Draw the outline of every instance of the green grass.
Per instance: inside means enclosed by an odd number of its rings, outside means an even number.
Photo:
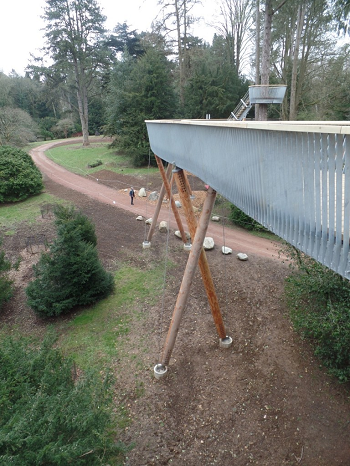
[[[12,204],[0,205],[0,227],[9,230],[4,234],[11,234],[14,229],[15,225],[24,221],[30,224],[33,224],[37,222],[37,218],[41,216],[40,207],[44,204],[49,204],[62,203],[63,201],[56,197],[45,193],[38,195],[30,198],[24,201]]]
[[[117,173],[127,174],[137,176],[144,172],[145,168],[133,168],[129,158],[108,147],[108,143],[91,143],[90,147],[82,147],[81,144],[74,144],[52,148],[45,153],[50,159],[72,172],[82,175],[92,174],[103,169],[113,171]],[[93,168],[87,166],[94,163],[98,160],[101,160],[103,164]],[[158,169],[154,168],[149,169],[152,173],[156,173]]]
[[[140,311],[139,307],[144,300],[151,302],[158,298],[162,280],[163,267],[157,267],[150,272],[141,270],[128,266],[124,266],[115,273],[116,289],[114,294],[90,308],[83,311],[71,321],[58,329],[61,335],[60,345],[64,352],[72,356],[81,368],[93,367],[103,368],[111,366],[117,358],[128,354],[128,336],[133,320],[143,318],[144,314]]]

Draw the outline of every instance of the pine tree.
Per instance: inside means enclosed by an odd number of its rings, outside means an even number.
[[[47,316],[56,316],[69,311],[77,306],[89,305],[109,295],[114,290],[114,280],[112,274],[105,271],[98,258],[94,228],[86,217],[73,209],[59,207],[55,212],[56,220],[57,236],[50,248],[50,252],[42,254],[38,264],[34,266],[35,279],[28,286],[26,290],[29,305],[40,315]]]
[[[171,80],[171,65],[162,53],[150,47],[142,57],[135,59],[125,54],[122,61],[117,63],[111,78],[110,90],[107,103],[109,116],[108,118],[107,133],[116,136],[116,145],[133,156],[135,165],[141,165],[148,162],[149,144],[145,120],[152,119],[159,119],[174,118],[176,112],[175,95]]]
[[[109,388],[111,380],[106,379],[103,383],[98,376],[91,372],[86,372],[78,378],[74,377],[75,371],[74,361],[64,357],[61,351],[52,347],[57,339],[50,332],[38,349],[26,339],[15,339],[8,337],[0,340],[0,365],[1,369],[0,386],[0,464],[20,466],[45,465],[100,465],[110,463],[119,464],[116,459],[123,449],[123,445],[115,443],[109,431],[111,423],[110,396]]]

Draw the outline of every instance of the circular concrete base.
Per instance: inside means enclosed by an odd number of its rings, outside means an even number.
[[[184,250],[186,251],[190,251],[192,246],[191,243],[185,243],[184,246]]]
[[[145,241],[142,243],[143,249],[147,249],[151,247],[151,242],[147,241]]]
[[[219,345],[222,348],[229,348],[232,344],[233,341],[231,337],[227,336],[225,338],[221,339],[220,338]]]
[[[154,366],[154,374],[155,378],[159,379],[165,376],[167,372],[167,367],[161,364],[156,364],[158,365]]]

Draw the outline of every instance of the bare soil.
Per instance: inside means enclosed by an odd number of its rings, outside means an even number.
[[[145,224],[135,220],[137,214],[152,217],[152,205],[137,197],[135,206],[131,206],[126,189],[131,185],[137,188],[148,184],[148,191],[160,189],[160,177],[131,178],[105,170],[94,175],[98,182],[79,177],[86,192],[77,192],[79,182],[70,180],[70,174],[54,172],[53,164],[47,169],[39,147],[33,157],[43,172],[46,191],[73,203],[90,217],[96,227],[99,255],[105,266],[112,269],[125,260],[147,271],[154,260],[162,263],[166,257],[178,266],[167,269],[164,293],[156,304],[139,301],[138,306],[144,317],[134,323],[129,334],[129,351],[139,363],[131,364],[130,358],[121,358],[115,368],[116,376],[117,402],[124,405],[130,418],[130,424],[121,434],[121,440],[135,445],[123,463],[128,466],[164,465],[199,466],[205,465],[242,466],[253,464],[264,466],[298,465],[311,466],[350,465],[350,422],[349,387],[328,376],[313,355],[310,346],[293,331],[283,296],[284,280],[290,272],[287,263],[278,258],[279,246],[239,229],[210,224],[210,236],[215,237],[216,247],[207,254],[227,332],[234,339],[230,349],[220,349],[213,319],[199,272],[195,276],[188,305],[178,335],[166,377],[156,381],[152,369],[159,361],[188,255],[173,234],[174,223],[169,238],[156,229],[151,249],[143,250],[141,245],[145,237]],[[6,306],[0,317],[1,324],[31,332],[44,332],[47,324],[36,316],[25,304],[24,287],[32,275],[31,265],[39,255],[26,250],[26,238],[38,234],[45,234],[49,241],[53,236],[52,218],[43,218],[39,212],[36,226],[21,225],[16,236],[5,236],[5,248],[13,258],[22,253],[23,260],[16,277],[16,295]],[[205,196],[204,182],[189,176],[198,201]],[[223,256],[220,249],[224,243],[235,250],[232,255]],[[247,252],[249,261],[238,261],[236,252]],[[161,215],[167,220],[168,211],[164,210]],[[94,183],[94,191],[87,182]]]

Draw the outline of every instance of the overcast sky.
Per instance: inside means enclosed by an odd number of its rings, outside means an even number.
[[[43,45],[43,32],[44,22],[40,17],[43,13],[44,0],[3,0],[1,4],[0,23],[0,71],[8,74],[14,69],[18,74],[23,75],[24,71],[30,60],[30,53],[40,55],[38,51]],[[150,29],[151,23],[158,11],[157,0],[98,0],[107,19],[106,27],[111,30],[118,23],[127,22],[131,28],[140,31]],[[196,15],[201,16],[209,21],[212,19],[214,8],[214,0],[202,0],[203,6],[197,6]],[[194,31],[195,34],[210,42],[214,33],[213,29],[205,25],[204,18]]]

